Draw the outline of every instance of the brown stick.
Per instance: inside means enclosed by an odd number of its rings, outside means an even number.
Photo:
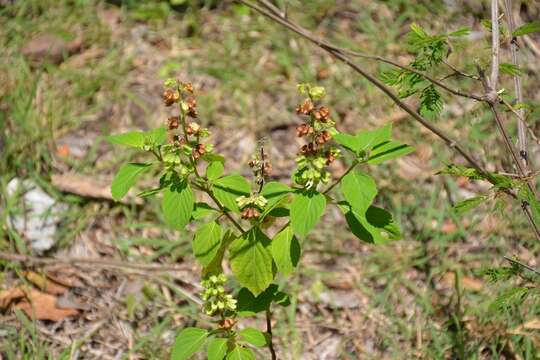
[[[164,272],[171,271],[189,272],[189,268],[176,265],[160,264],[149,264],[125,262],[110,259],[92,258],[79,258],[61,257],[57,258],[45,257],[38,257],[4,252],[0,252],[0,259],[15,262],[23,263],[27,265],[34,265],[38,266],[62,264],[76,266],[114,268],[125,268],[148,271],[160,271]]]

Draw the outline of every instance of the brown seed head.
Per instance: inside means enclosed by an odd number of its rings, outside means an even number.
[[[177,129],[179,126],[179,118],[178,116],[168,117],[168,129],[171,130]]]
[[[163,100],[166,106],[170,106],[179,100],[180,97],[178,92],[174,90],[168,89],[166,90],[165,90],[162,96],[163,98]]]
[[[329,116],[329,108],[324,106],[314,111],[314,115],[315,119],[322,122],[326,122],[328,120]]]
[[[325,143],[330,140],[332,136],[331,135],[329,132],[325,130],[325,131],[318,135],[316,139],[317,143],[321,145]]]
[[[313,103],[310,99],[306,99],[303,103],[296,108],[296,112],[299,114],[308,115],[311,113],[314,108],[314,104]]]

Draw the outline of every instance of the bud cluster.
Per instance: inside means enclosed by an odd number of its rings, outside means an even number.
[[[304,118],[304,122],[296,127],[296,131],[297,137],[306,139],[307,143],[301,146],[296,160],[298,167],[293,176],[295,182],[308,188],[315,185],[320,182],[327,183],[330,178],[330,173],[324,169],[339,156],[339,151],[336,147],[329,145],[332,135],[336,133],[335,123],[330,117],[330,108],[320,105],[320,100],[324,97],[325,91],[323,87],[312,86],[308,84],[302,84],[298,87],[301,94],[305,94],[309,96],[296,108],[296,113]]]
[[[243,219],[255,219],[259,218],[261,212],[265,207],[268,201],[265,197],[259,194],[253,194],[249,197],[241,196],[236,199],[237,204],[242,211],[241,215]]]
[[[201,295],[204,302],[204,311],[208,316],[221,315],[225,315],[226,312],[236,312],[236,305],[237,301],[230,294],[226,294],[223,286],[226,281],[225,275],[221,274],[217,276],[212,274],[207,280],[202,280],[201,283],[204,289]]]
[[[193,167],[198,160],[213,149],[212,145],[202,143],[201,139],[209,136],[209,130],[202,127],[196,122],[187,122],[188,118],[196,119],[198,117],[197,108],[197,102],[194,96],[194,91],[191,83],[185,83],[172,79],[168,79],[165,83],[166,88],[162,96],[165,106],[170,106],[176,103],[179,105],[180,114],[168,118],[166,123],[168,143],[163,149],[163,159],[167,165],[172,167],[179,166],[178,172],[185,174],[193,171]]]

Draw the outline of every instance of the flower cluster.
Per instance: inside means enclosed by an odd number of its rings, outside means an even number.
[[[298,137],[303,138],[305,137],[307,141],[300,149],[296,160],[298,168],[292,176],[295,182],[308,188],[315,186],[320,182],[327,183],[330,179],[330,174],[325,168],[339,156],[339,150],[335,147],[328,144],[334,134],[336,134],[335,123],[330,117],[330,108],[320,105],[320,100],[324,97],[325,91],[323,87],[312,86],[308,84],[301,84],[299,87],[299,93],[309,95],[296,109],[296,113],[304,118],[305,122],[297,126],[296,131]]]
[[[179,167],[178,172],[184,175],[192,171],[197,161],[202,157],[211,152],[213,148],[211,144],[203,144],[200,139],[210,136],[208,129],[202,127],[196,122],[187,120],[198,118],[197,105],[192,84],[170,79],[165,84],[166,88],[162,96],[165,106],[169,107],[176,103],[179,105],[179,114],[168,118],[167,123],[167,132],[168,144],[163,149],[163,159],[166,164],[171,167]]]
[[[264,196],[257,194],[253,194],[249,197],[241,196],[236,199],[237,204],[242,211],[242,219],[255,219],[259,218],[261,212],[266,205],[268,201]]]
[[[226,281],[225,275],[221,274],[217,276],[212,274],[208,279],[200,281],[204,289],[201,296],[204,301],[204,311],[208,316],[221,315],[225,315],[226,312],[234,312],[236,309],[236,305],[237,301],[230,294],[226,294],[223,286]]]

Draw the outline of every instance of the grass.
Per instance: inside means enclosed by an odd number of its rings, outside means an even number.
[[[24,1],[1,8],[0,66],[1,192],[0,250],[30,253],[27,242],[7,226],[9,215],[21,211],[18,198],[7,197],[6,186],[12,177],[31,178],[54,198],[69,205],[52,255],[99,231],[99,241],[104,241],[114,256],[133,261],[192,262],[190,236],[186,233],[178,234],[163,227],[158,203],[150,199],[144,206],[125,206],[61,193],[52,185],[51,174],[67,171],[98,177],[110,175],[132,154],[119,154],[103,141],[101,136],[130,129],[149,128],[163,122],[165,112],[158,110],[160,83],[169,76],[181,76],[199,87],[200,119],[212,128],[219,150],[232,156],[235,170],[246,171],[240,160],[249,155],[258,137],[266,136],[281,160],[276,172],[285,175],[293,164],[294,153],[288,153],[277,128],[295,123],[293,108],[299,100],[294,88],[298,82],[317,82],[327,88],[329,103],[340,117],[339,127],[352,130],[380,126],[399,112],[380,92],[311,45],[239,5],[189,5],[175,12],[164,2],[125,2],[121,8],[93,1]],[[445,188],[460,200],[464,187],[448,177],[444,179],[433,174],[454,156],[450,151],[405,118],[394,123],[400,140],[419,146],[432,147],[433,151],[418,172],[429,173],[420,180],[403,178],[397,165],[385,165],[371,171],[382,181],[378,202],[393,211],[403,230],[404,240],[390,245],[372,248],[335,229],[346,226],[337,214],[330,214],[305,243],[299,273],[287,281],[280,280],[293,296],[290,307],[276,309],[278,349],[293,360],[313,351],[321,334],[342,339],[342,358],[510,358],[509,353],[524,359],[537,359],[538,334],[518,335],[511,333],[520,324],[539,317],[540,307],[532,300],[524,306],[495,311],[489,305],[508,285],[489,284],[477,271],[502,262],[502,254],[534,254],[538,249],[517,209],[504,205],[494,222],[508,224],[508,229],[486,223],[489,207],[461,218],[452,211]],[[307,5],[291,0],[291,17],[342,45],[395,58],[407,55],[402,33],[413,20],[435,32],[452,30],[475,21],[469,14],[447,11],[443,1],[416,1],[341,2],[318,0]],[[117,318],[130,324],[130,340],[119,340],[125,356],[133,354],[142,358],[165,358],[176,328],[193,322],[198,309],[182,301],[182,295],[147,282],[154,295],[145,295],[129,319],[126,302],[119,305]],[[0,321],[0,353],[9,359],[69,358],[87,352],[100,334],[72,337],[72,346],[55,342],[42,331],[52,324],[36,324],[19,312],[2,314],[7,321]],[[452,133],[478,155],[499,167],[504,156],[491,117],[483,108],[462,111],[465,104],[451,99],[437,124]],[[95,46],[105,52],[77,67],[68,58],[61,64],[31,65],[20,50],[37,33],[51,33],[70,41],[82,35],[84,52]],[[339,291],[324,283],[333,277],[345,277],[352,291],[363,299],[360,307],[349,309],[321,304],[316,294]],[[66,139],[91,140],[82,157],[59,157],[57,145]],[[445,273],[481,282],[480,290],[463,283],[459,292]],[[106,25],[104,12],[119,11],[119,24],[116,28]],[[482,43],[451,60],[457,63],[487,47]],[[537,75],[531,74],[525,82],[526,94],[535,94]],[[5,266],[2,278],[9,285],[17,266]],[[364,63],[371,72],[383,69],[375,63]],[[511,78],[503,77],[504,84],[511,89]]]

